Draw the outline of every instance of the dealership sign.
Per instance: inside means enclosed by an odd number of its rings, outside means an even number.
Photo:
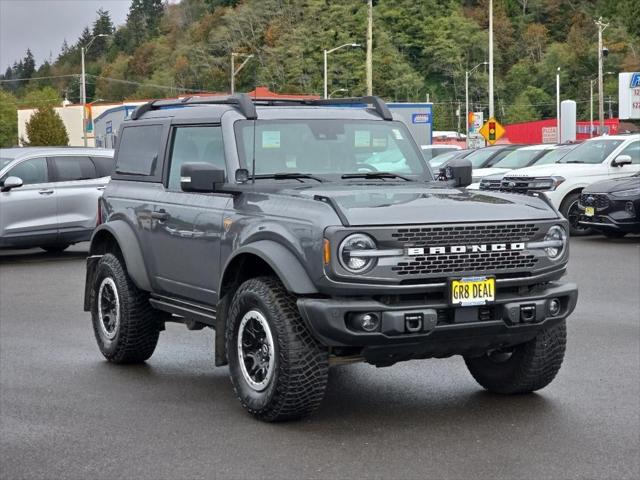
[[[640,72],[626,72],[619,74],[619,119],[640,119]]]

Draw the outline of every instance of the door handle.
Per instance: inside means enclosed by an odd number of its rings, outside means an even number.
[[[105,189],[106,187],[104,186],[99,186],[95,188],[100,191],[106,190]]]
[[[38,191],[39,194],[44,195],[49,195],[54,193],[54,190],[52,189],[42,189]]]
[[[169,216],[169,215],[164,209],[160,209],[162,210],[152,212],[150,216],[154,219],[161,220],[166,220]]]

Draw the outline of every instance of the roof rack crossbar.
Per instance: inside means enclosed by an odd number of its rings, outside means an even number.
[[[376,96],[364,96],[362,97],[351,97],[335,99],[314,99],[278,98],[267,98],[263,97],[251,98],[254,103],[272,105],[279,105],[296,104],[314,106],[324,106],[357,105],[368,104],[372,105],[377,114],[385,120],[389,121],[393,120],[392,115],[385,102],[380,98]]]
[[[181,99],[173,100],[158,100],[149,102],[139,106],[133,112],[131,116],[132,121],[140,118],[147,112],[160,109],[164,107],[190,105],[231,105],[236,106],[241,113],[249,120],[253,120],[257,119],[257,115],[255,107],[251,99],[247,94],[242,93],[230,96],[210,97],[204,97],[192,96]]]

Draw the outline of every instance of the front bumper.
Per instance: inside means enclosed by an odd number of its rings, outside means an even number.
[[[323,344],[330,347],[362,347],[362,355],[370,362],[376,364],[390,364],[403,359],[414,358],[444,357],[456,354],[477,354],[492,348],[498,348],[525,342],[532,338],[544,327],[564,319],[573,312],[577,302],[577,286],[572,283],[553,282],[533,289],[524,295],[513,292],[502,292],[498,290],[496,302],[486,306],[476,307],[453,307],[439,299],[418,304],[409,302],[389,304],[370,298],[300,298],[297,303],[302,316],[315,337]],[[380,326],[378,330],[370,333],[353,329],[347,326],[349,316],[358,313],[374,313],[380,317]],[[407,316],[422,315],[422,327],[417,331],[407,331]],[[560,299],[561,309],[556,315],[549,314],[549,301],[555,298]],[[525,320],[522,316],[523,307],[530,315]]]
[[[595,209],[595,214],[592,216],[581,214],[578,221],[582,225],[591,227],[597,230],[606,231],[616,231],[628,233],[636,233],[640,232],[640,200],[614,200],[609,197],[609,205],[604,209]],[[583,212],[586,207],[579,205]]]

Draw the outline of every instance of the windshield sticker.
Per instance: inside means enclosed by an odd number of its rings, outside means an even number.
[[[360,131],[356,130],[354,137],[354,145],[356,148],[371,147],[371,132],[367,130],[368,131]]]
[[[403,138],[401,133],[399,129],[395,129],[394,127],[393,132],[394,136],[396,140],[402,140]]]
[[[265,149],[280,148],[281,144],[280,139],[280,131],[262,131],[262,148]]]
[[[374,137],[372,143],[372,147],[378,148],[383,147],[387,147],[387,137]]]

